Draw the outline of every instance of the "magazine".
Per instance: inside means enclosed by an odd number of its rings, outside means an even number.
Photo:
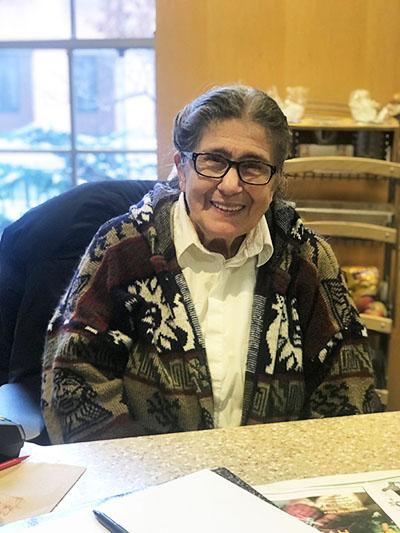
[[[351,474],[280,482],[254,487],[261,493],[273,502],[280,508],[318,530],[325,533],[400,533],[400,470],[392,470],[355,474]]]

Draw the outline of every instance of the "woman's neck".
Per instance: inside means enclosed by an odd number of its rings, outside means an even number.
[[[224,239],[218,239],[220,238],[213,239],[207,242],[199,235],[200,240],[205,248],[211,252],[219,253],[224,256],[225,259],[229,259],[235,256],[239,249],[242,243],[245,238],[245,235],[242,235],[232,240],[234,241],[228,241]]]

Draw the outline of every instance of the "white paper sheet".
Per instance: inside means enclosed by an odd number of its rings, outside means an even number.
[[[243,533],[247,531],[282,531],[294,533],[316,532],[314,529],[264,501],[210,470],[202,470],[166,483],[107,502],[99,508],[124,528],[135,533],[205,533]]]
[[[255,486],[254,488],[266,497],[273,501],[277,499],[289,499],[301,497],[311,493],[310,492],[322,495],[333,494],[344,491],[349,492],[363,491],[366,483],[395,480],[400,478],[400,470],[386,470],[384,471],[376,471],[319,477],[287,480],[273,483]]]

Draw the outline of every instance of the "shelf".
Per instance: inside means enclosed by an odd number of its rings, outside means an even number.
[[[391,210],[382,208],[378,209],[368,208],[360,209],[359,206],[349,202],[349,207],[342,207],[346,204],[342,201],[342,206],[335,206],[333,202],[329,202],[319,201],[317,206],[317,201],[299,201],[295,203],[298,212],[306,222],[315,221],[334,220],[338,221],[343,220],[347,222],[358,222],[390,227],[394,214]]]
[[[395,228],[383,227],[379,225],[355,222],[350,222],[330,220],[325,220],[321,221],[307,221],[307,226],[315,231],[315,232],[325,236],[346,238],[370,240],[375,241],[395,244],[397,240],[397,231]]]
[[[361,318],[363,323],[368,330],[372,330],[381,333],[391,334],[392,330],[392,319],[385,317],[380,317],[361,313]]]
[[[298,123],[290,122],[289,125],[293,130],[304,130],[308,129],[312,130],[325,129],[341,130],[360,131],[395,131],[399,129],[399,124],[397,120],[391,117],[386,120],[382,123],[372,123],[358,122],[351,118],[351,116],[332,116],[313,115],[315,116],[306,115]]]

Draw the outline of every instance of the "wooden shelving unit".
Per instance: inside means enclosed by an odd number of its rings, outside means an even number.
[[[381,124],[355,122],[350,115],[347,107],[342,116],[335,115],[338,109],[334,109],[332,115],[326,114],[306,116],[299,122],[290,124],[293,137],[293,144],[292,153],[293,157],[302,157],[301,146],[316,145],[322,146],[335,145],[352,147],[352,156],[359,157],[370,157],[376,159],[382,159],[398,161],[400,156],[399,137],[399,122],[391,117]]]
[[[363,157],[307,157],[290,159],[285,164],[285,172],[287,176],[289,199],[295,201],[296,207],[308,226],[329,239],[341,264],[378,266],[385,289],[384,301],[389,311],[389,317],[384,317],[362,314],[361,317],[368,330],[381,336],[387,356],[385,377],[387,385],[387,393],[383,391],[389,410],[400,410],[400,196],[400,163]]]

